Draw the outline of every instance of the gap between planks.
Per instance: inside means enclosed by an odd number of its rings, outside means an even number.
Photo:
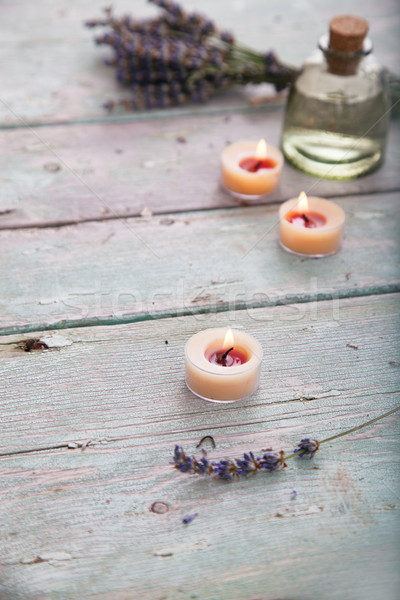
[[[133,122],[42,128],[40,133],[32,128],[3,132],[0,141],[4,149],[3,168],[12,173],[10,181],[2,191],[0,225],[4,230],[78,223],[139,216],[146,207],[154,214],[160,214],[207,209],[237,207],[238,203],[219,187],[219,156],[225,144],[234,139],[257,138],[264,130],[271,144],[278,145],[281,133],[282,108],[263,112],[238,113],[227,115],[150,119]],[[263,200],[263,204],[278,203],[296,195],[303,189],[308,193],[329,198],[375,193],[380,195],[385,192],[400,189],[396,141],[400,134],[399,124],[394,122],[389,135],[387,159],[382,169],[368,177],[347,181],[317,179],[285,164],[279,187]],[[55,173],[45,171],[49,160],[57,162]],[[186,147],[176,143],[178,135],[184,133]],[[191,157],[193,152],[197,156],[195,166]],[[140,140],[140,144],[132,144],[132,139]]]
[[[132,256],[138,256],[141,239],[135,241],[120,222],[75,226],[68,229],[27,230],[4,233],[3,268],[11,273],[24,273],[23,289],[18,280],[10,281],[4,289],[3,312],[0,335],[28,333],[32,331],[130,323],[193,315],[227,313],[238,310],[307,303],[324,300],[336,301],[340,299],[394,293],[400,291],[395,249],[398,235],[395,217],[397,210],[397,195],[381,195],[378,211],[374,194],[363,198],[348,198],[345,204],[349,216],[346,238],[341,252],[326,261],[317,261],[295,258],[280,250],[275,235],[265,235],[265,225],[275,225],[275,208],[265,207],[231,210],[190,212],[190,224],[184,219],[171,220],[177,228],[174,234],[159,218],[130,220],[131,226],[136,226],[146,244],[155,239],[165,262],[151,255],[132,263]],[[227,265],[214,267],[214,259],[231,246],[232,236],[240,233],[241,245],[234,244]],[[111,277],[109,285],[88,274],[100,260],[102,273]],[[246,266],[238,260],[262,240],[263,244]],[[212,251],[199,257],[199,242],[212,240]],[[83,294],[78,315],[71,304],[63,300],[78,298]],[[54,286],[54,278],[58,271],[66,274],[60,288]],[[171,287],[171,275],[165,276],[167,265],[169,273],[174,273],[183,281]],[[33,252],[38,244],[43,244],[47,254]],[[102,243],[113,237],[112,247],[104,249]],[[184,247],[188,250],[183,257],[179,249]],[[165,295],[156,301],[159,290]],[[171,235],[175,242],[171,248]]]
[[[136,212],[120,215],[116,214],[70,220],[71,221],[53,221],[34,224],[28,224],[2,225],[0,221],[0,231],[36,230],[47,229],[59,229],[66,227],[77,226],[81,224],[103,222],[123,221],[127,219],[136,219],[140,221],[143,217]],[[187,208],[163,211],[162,208],[150,216],[155,218],[169,216],[177,216],[190,213],[215,212],[222,210],[227,211],[237,211],[247,207],[255,208],[260,207],[278,207],[290,198],[285,197],[282,199],[265,202],[259,202],[255,201],[250,204],[242,203],[238,202],[236,206],[221,206],[198,208]],[[349,199],[361,196],[365,197],[378,195],[376,191],[366,192],[362,190],[355,191],[350,194],[342,193],[336,193],[332,196],[325,194],[325,197],[333,201],[344,198]],[[400,192],[400,186],[395,186],[392,188],[383,190],[379,192],[380,196],[387,195]],[[12,209],[2,212],[0,209],[0,215],[12,213]]]
[[[90,117],[82,119],[70,119],[55,121],[44,121],[46,122],[34,121],[30,122],[19,116],[20,123],[0,124],[0,131],[4,131],[50,127],[101,124],[105,125],[110,124],[120,124],[129,123],[146,120],[156,120],[185,117],[208,116],[215,116],[229,114],[241,114],[254,113],[266,111],[276,108],[284,108],[286,99],[277,94],[276,99],[272,95],[269,101],[262,105],[258,106],[250,104],[243,106],[231,106],[227,105],[219,106],[198,106],[183,108],[173,108],[161,110],[148,110],[147,112],[141,111],[136,113],[107,115],[96,117]]]
[[[103,116],[82,118],[83,119],[69,119],[54,121],[27,121],[24,117],[16,116],[20,123],[0,123],[0,131],[13,131],[21,129],[32,129],[36,128],[100,124],[104,125],[111,124],[124,124],[147,120],[156,120],[185,117],[229,115],[240,114],[252,114],[271,110],[277,108],[285,108],[287,97],[281,93],[276,93],[257,103],[249,99],[247,105],[217,105],[182,107],[134,112],[124,114],[120,113],[115,115],[107,114]],[[391,94],[392,96],[392,109],[394,110],[399,101],[396,96],[394,89]],[[392,115],[392,119],[396,118]]]
[[[155,321],[163,319],[221,313],[233,311],[245,310],[297,304],[305,304],[317,301],[327,301],[332,300],[332,292],[321,292],[316,294],[290,295],[280,298],[270,299],[266,298],[258,301],[240,301],[223,305],[211,305],[182,309],[148,312],[118,317],[111,316],[98,318],[80,319],[64,319],[49,325],[37,323],[23,327],[5,327],[0,330],[0,336],[14,335],[31,333],[39,330],[43,331],[60,330],[72,328],[121,325],[149,321]],[[400,282],[378,286],[367,286],[363,288],[356,288],[336,291],[335,298],[339,300],[389,294],[400,293]]]

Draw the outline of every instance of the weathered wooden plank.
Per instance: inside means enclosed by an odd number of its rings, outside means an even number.
[[[0,324],[3,333],[98,323],[116,323],[179,314],[195,314],[211,310],[226,311],[246,307],[381,293],[399,289],[398,249],[399,229],[399,209],[398,194],[381,194],[378,199],[375,195],[338,199],[347,214],[346,233],[343,248],[337,255],[323,260],[304,259],[287,254],[278,245],[277,206],[251,207],[232,210],[175,214],[170,216],[107,221],[55,228],[0,231],[2,250],[0,257],[0,271],[7,274],[1,281]]]
[[[279,145],[283,116],[283,109],[272,109],[232,115],[197,116],[140,121],[133,123],[78,125],[0,132],[0,170],[3,174],[0,196],[0,228],[62,224],[86,220],[138,215],[146,207],[154,213],[237,206],[237,202],[220,187],[220,155],[226,143],[243,139],[258,139],[264,136],[272,145]],[[282,201],[297,195],[303,189],[311,194],[329,197],[396,190],[400,189],[400,176],[398,168],[400,161],[400,121],[392,121],[386,162],[379,171],[360,179],[348,181],[320,180],[302,173],[290,166],[285,164],[279,188],[266,198],[266,202]]]
[[[339,318],[333,320],[330,302],[237,312],[235,322],[222,315],[201,319],[190,317],[112,327],[75,329],[63,333],[73,344],[51,351],[24,353],[2,340],[0,358],[3,385],[1,435],[2,452],[91,439],[97,444],[84,450],[63,449],[2,457],[0,466],[2,591],[4,598],[120,600],[141,596],[146,600],[186,598],[233,600],[288,598],[366,600],[398,600],[398,495],[397,490],[398,422],[391,416],[373,427],[323,446],[313,461],[291,461],[285,471],[228,485],[174,473],[169,464],[173,445],[180,442],[192,453],[201,435],[214,434],[218,446],[209,457],[237,456],[245,450],[269,447],[290,449],[305,434],[321,439],[379,415],[399,403],[398,364],[388,364],[397,358],[398,297],[390,295],[340,301]],[[216,323],[240,325],[258,337],[266,351],[261,386],[256,396],[245,403],[219,406],[194,399],[183,384],[183,343],[194,331]],[[155,501],[166,502],[169,511],[157,515],[149,509]],[[188,527],[182,525],[182,517],[196,512],[200,514]],[[293,310],[302,313],[302,318],[293,320]]]
[[[110,98],[122,97],[124,92],[115,84],[111,70],[102,64],[108,50],[96,48],[92,42],[93,32],[82,27],[83,21],[101,14],[101,4],[96,0],[76,2],[42,0],[34,4],[26,0],[7,0],[2,2],[0,16],[1,28],[2,80],[8,83],[2,92],[0,107],[0,124],[21,126],[21,118],[26,122],[58,122],[68,120],[99,118],[104,116],[103,103]],[[188,9],[194,9],[206,13],[222,27],[232,30],[240,41],[261,51],[274,48],[283,60],[299,66],[316,46],[319,36],[326,31],[329,19],[336,14],[348,13],[349,7],[345,0],[327,2],[323,0],[308,0],[294,4],[289,0],[270,0],[266,9],[264,0],[227,0],[216,2],[212,0],[184,0],[183,5]],[[378,3],[369,0],[353,9],[369,20],[376,52],[383,63],[393,70],[398,69],[397,58],[400,48],[398,34],[400,15],[397,0],[383,0]],[[237,90],[231,94],[226,94],[199,109],[204,113],[211,108],[225,110],[227,105],[234,107],[243,107],[252,92]],[[132,13],[138,16],[153,14],[154,10],[144,1],[119,0],[114,7],[118,13]]]
[[[76,328],[63,331],[59,347],[52,350],[25,352],[20,348],[20,341],[31,335],[1,337],[0,354],[3,416],[10,419],[3,422],[0,443],[1,453],[78,440],[129,437],[132,443],[140,445],[155,437],[174,436],[181,432],[186,437],[216,427],[214,434],[219,428],[253,432],[263,432],[269,417],[295,419],[298,412],[309,415],[315,426],[322,427],[324,436],[353,398],[361,410],[371,410],[370,399],[381,392],[382,398],[372,410],[380,412],[392,402],[391,395],[398,392],[398,365],[388,363],[396,358],[399,295],[390,295],[316,302],[225,313],[197,315],[109,327]],[[227,323],[235,327],[243,327],[259,339],[265,350],[263,378],[259,395],[244,404],[215,406],[195,399],[187,390],[183,381],[183,345],[194,331]],[[321,407],[328,415],[321,423]]]

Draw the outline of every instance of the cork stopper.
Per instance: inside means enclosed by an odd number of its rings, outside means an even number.
[[[330,21],[329,46],[327,57],[328,68],[331,73],[338,75],[347,76],[356,74],[361,57],[360,51],[362,50],[364,41],[369,28],[367,21],[358,17],[348,15],[336,16]]]
[[[357,52],[362,49],[364,40],[368,32],[369,26],[367,21],[361,18],[349,15],[341,15],[333,18],[330,22],[330,37],[329,46],[331,50],[343,52]]]

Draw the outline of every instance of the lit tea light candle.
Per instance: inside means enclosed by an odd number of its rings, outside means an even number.
[[[216,402],[231,402],[248,397],[258,389],[262,354],[262,349],[259,343],[250,335],[242,331],[223,328],[212,328],[201,331],[190,338],[186,344],[185,349],[186,384],[193,393],[203,399]]]
[[[280,226],[280,243],[284,249],[290,252],[311,257],[321,257],[333,254],[340,248],[345,219],[345,215],[343,209],[335,203],[319,197],[307,197],[303,191],[298,198],[291,199],[281,205],[279,212]]]
[[[273,191],[278,185],[283,165],[283,154],[276,148],[269,145],[262,139],[257,143],[253,141],[240,141],[226,147],[221,154],[222,182],[226,190],[235,197],[244,200],[255,200]]]

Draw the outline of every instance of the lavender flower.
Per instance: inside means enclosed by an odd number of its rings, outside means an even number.
[[[319,448],[319,442],[310,438],[303,438],[293,452],[299,456],[300,458],[304,458],[305,456],[309,456],[311,460]]]
[[[162,10],[161,16],[151,19],[136,20],[128,15],[117,19],[110,8],[105,9],[105,16],[101,19],[87,21],[86,27],[105,27],[105,32],[95,38],[96,44],[111,46],[115,55],[106,59],[106,64],[115,68],[117,80],[131,89],[132,101],[107,102],[108,111],[119,105],[129,109],[156,108],[172,106],[186,102],[206,102],[216,90],[238,83],[243,84],[250,82],[257,83],[265,81],[273,83],[279,90],[289,85],[296,71],[279,62],[273,52],[263,55],[244,48],[235,43],[233,35],[225,31],[220,31],[210,19],[195,12],[187,13],[177,3],[170,0],[149,0]]]

